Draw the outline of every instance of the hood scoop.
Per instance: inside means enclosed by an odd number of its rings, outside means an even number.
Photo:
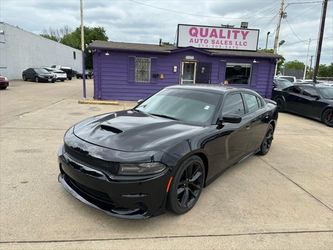
[[[122,133],[123,131],[119,129],[114,127],[107,124],[103,124],[103,122],[100,126],[101,129],[104,130],[109,131],[113,133],[118,134]]]

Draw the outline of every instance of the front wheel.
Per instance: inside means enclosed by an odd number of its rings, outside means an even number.
[[[205,168],[203,162],[200,157],[196,156],[192,156],[183,162],[179,168],[173,180],[168,197],[168,206],[172,212],[178,214],[182,214],[187,212],[192,209],[198,200],[200,195],[203,188],[205,177]]]
[[[323,112],[322,119],[322,120],[327,126],[332,127],[333,127],[333,109],[327,109]]]
[[[274,128],[272,124],[269,124],[269,126],[264,139],[260,147],[260,149],[258,153],[260,155],[264,155],[268,153],[271,147],[271,145],[273,140]]]

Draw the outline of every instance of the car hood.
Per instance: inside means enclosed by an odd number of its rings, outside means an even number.
[[[174,145],[183,140],[185,140],[202,130],[202,126],[197,126],[185,124],[178,121],[168,119],[149,115],[138,111],[126,110],[127,111],[122,111],[98,116],[90,118],[79,123],[74,126],[74,134],[81,139],[99,146],[122,151],[137,151],[162,150]]]

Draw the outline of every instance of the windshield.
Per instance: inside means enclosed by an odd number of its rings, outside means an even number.
[[[153,115],[195,124],[202,125],[206,124],[210,122],[215,112],[217,106],[221,97],[219,94],[187,89],[166,89],[159,92],[145,101],[134,109]]]
[[[49,72],[45,69],[39,68],[35,68],[35,71],[39,74],[48,74]]]
[[[294,82],[294,78],[293,77],[281,76],[279,78],[290,81],[290,82]]]
[[[333,87],[321,87],[323,88],[318,88],[323,98],[332,99],[333,99]]]
[[[292,82],[289,81],[284,79],[276,79],[277,83],[277,88],[282,89],[284,89],[293,85]]]

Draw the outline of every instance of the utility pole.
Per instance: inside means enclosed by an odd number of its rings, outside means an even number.
[[[316,84],[317,80],[317,75],[319,70],[319,66],[321,53],[322,44],[324,32],[326,16],[328,0],[323,0],[322,7],[322,12],[320,26],[318,43],[317,45],[316,58],[314,72],[313,76],[313,80]]]
[[[306,59],[304,67],[303,80],[305,80],[306,76],[307,69],[308,59],[309,51],[311,40],[311,38],[309,38],[307,52]]]
[[[279,35],[281,24],[282,19],[284,16],[284,0],[281,0],[281,4],[279,12],[279,17],[276,30],[275,34],[274,47],[274,53],[276,54],[277,52],[279,40]]]
[[[312,70],[312,65],[313,59],[313,55],[311,55],[310,58],[310,70]]]
[[[81,28],[81,42],[82,60],[82,71],[83,89],[83,97],[86,98],[86,86],[85,65],[85,56],[84,52],[85,48],[84,37],[84,33],[83,16],[83,0],[80,0],[80,10]]]

